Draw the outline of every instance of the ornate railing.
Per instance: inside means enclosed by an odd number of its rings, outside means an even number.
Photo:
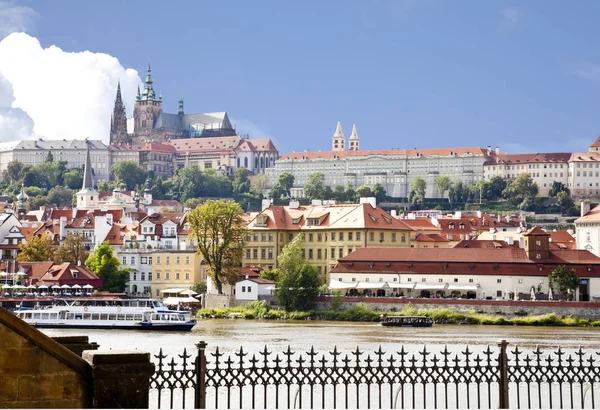
[[[547,353],[538,348],[526,355],[517,346],[509,355],[507,342],[501,341],[495,349],[488,347],[476,353],[467,346],[462,351],[452,352],[446,347],[435,354],[426,347],[411,353],[401,346],[393,352],[387,352],[380,348],[372,353],[359,350],[341,352],[336,348],[328,352],[317,352],[313,347],[301,353],[290,348],[280,352],[273,352],[266,347],[259,352],[249,353],[242,348],[227,356],[218,347],[212,352],[206,352],[206,342],[198,343],[198,355],[194,358],[185,350],[182,354],[169,358],[161,351],[156,357],[156,371],[151,381],[151,397],[156,408],[458,408],[595,408],[595,390],[600,382],[600,368],[595,358],[599,353],[587,354],[580,349],[569,354],[560,348]]]

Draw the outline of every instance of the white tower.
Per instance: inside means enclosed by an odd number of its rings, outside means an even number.
[[[93,188],[92,170],[90,152],[89,142],[86,138],[86,160],[84,168],[84,174],[82,190],[77,193],[77,209],[93,210],[98,208],[99,200],[99,193]]]
[[[353,126],[352,133],[349,139],[349,150],[351,150],[355,151],[359,150],[359,139],[355,123]]]
[[[340,121],[338,121],[335,132],[332,139],[332,151],[344,151],[345,149],[345,137],[343,132],[342,129]]]

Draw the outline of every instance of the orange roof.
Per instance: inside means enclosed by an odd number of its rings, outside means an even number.
[[[542,153],[520,154],[510,154],[502,153],[498,156],[493,156],[485,165],[498,164],[504,164],[508,165],[519,164],[544,163],[567,163],[572,153]]]
[[[523,231],[523,236],[549,236],[549,234],[547,232],[536,226],[535,226],[530,229],[524,232]]]
[[[419,234],[416,238],[417,243],[418,242],[448,242],[448,239],[447,239],[443,237],[438,234]]]
[[[441,228],[436,226],[431,223],[429,219],[424,218],[410,219],[406,219],[398,218],[406,225],[413,230],[418,231],[441,231]]]
[[[427,157],[434,156],[463,156],[474,155],[487,156],[487,150],[479,147],[466,147],[464,148],[435,148],[413,149],[408,150],[404,149],[374,150],[340,151],[312,152],[308,152],[288,153],[282,156],[280,160],[324,159],[332,159],[352,157],[357,157],[374,155],[387,156]]]
[[[595,141],[595,142],[590,145],[590,147],[600,147],[600,135]]]
[[[582,153],[572,153],[569,162],[586,162],[591,161],[596,162],[600,161],[600,154],[595,152],[591,153],[589,152],[586,152]]]

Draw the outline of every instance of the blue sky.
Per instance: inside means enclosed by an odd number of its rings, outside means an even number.
[[[156,90],[162,92],[165,112],[176,112],[179,93],[183,90],[186,112],[227,111],[238,127],[254,136],[272,136],[280,152],[329,149],[337,120],[341,120],[347,137],[356,122],[363,149],[499,145],[502,151],[521,152],[585,151],[600,133],[600,24],[600,1],[561,2],[557,1],[382,1],[134,1],[26,0],[10,2],[33,9],[36,14],[25,26],[26,32],[40,40],[42,47],[57,46],[69,52],[91,51],[111,54],[126,68],[136,68],[143,78],[146,64],[151,61]]]

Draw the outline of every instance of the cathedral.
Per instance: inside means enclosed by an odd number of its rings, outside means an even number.
[[[122,100],[120,84],[118,86],[111,122],[110,133],[110,145],[125,145],[140,144],[148,142],[166,142],[172,139],[208,137],[233,136],[237,134],[230,122],[226,112],[222,112],[191,114],[185,114],[183,96],[179,100],[177,114],[163,113],[162,104],[162,96],[157,97],[154,88],[150,64],[148,66],[144,89],[141,93],[139,87],[135,101],[133,118],[127,118],[124,104]]]

